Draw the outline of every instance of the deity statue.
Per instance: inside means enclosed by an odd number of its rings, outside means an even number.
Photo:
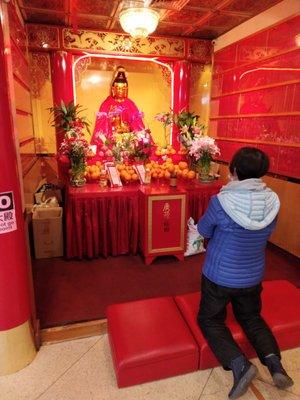
[[[104,101],[101,105],[98,113],[97,114],[95,126],[91,142],[92,145],[98,145],[99,141],[99,134],[104,134],[106,138],[110,139],[115,137],[116,135],[129,132],[139,132],[145,128],[142,120],[143,114],[138,109],[134,102],[128,98],[128,84],[124,67],[118,67],[111,86],[111,93]]]

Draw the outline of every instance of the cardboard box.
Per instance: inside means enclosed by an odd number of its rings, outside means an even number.
[[[58,257],[63,256],[63,240],[62,217],[62,212],[63,212],[61,207],[46,207],[44,208],[36,208],[33,212],[32,218],[33,230],[34,243],[35,257],[38,259],[43,258],[47,258]]]

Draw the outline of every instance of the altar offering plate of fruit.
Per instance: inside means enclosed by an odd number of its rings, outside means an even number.
[[[87,165],[85,171],[85,176],[87,183],[95,183],[99,182],[101,173],[105,168],[104,164],[103,164],[99,161],[98,161],[94,163],[96,164]]]
[[[157,146],[154,152],[151,157],[151,159],[156,160],[154,161],[162,162],[166,160],[166,158],[171,158],[174,164],[178,164],[178,162],[179,162],[186,159],[186,156],[187,152],[185,148],[180,148],[180,150],[176,151],[173,147],[172,145],[167,145],[169,146],[163,147]]]
[[[171,175],[175,175],[181,180],[185,181],[190,182],[195,179],[196,175],[195,171],[188,168],[188,163],[180,160],[178,164],[173,163],[172,157],[168,157],[162,164],[158,162],[153,160],[146,164],[145,167],[150,170],[152,181],[159,184],[164,183],[168,183],[170,179]]]
[[[122,183],[126,185],[131,184],[140,184],[139,177],[135,168],[134,165],[127,165],[123,163],[120,163],[116,165],[117,170],[118,170]]]

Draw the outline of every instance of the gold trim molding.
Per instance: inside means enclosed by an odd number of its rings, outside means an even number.
[[[109,32],[105,32],[86,30],[80,30],[76,33],[71,29],[67,28],[63,28],[63,47],[67,49],[86,50],[92,50],[93,52],[102,53],[152,56],[165,56],[182,58],[186,55],[185,43],[185,39],[173,38],[148,37],[141,39],[135,39],[131,38],[127,35]]]
[[[27,321],[20,326],[4,331],[0,331],[0,376],[14,373],[20,370],[25,367],[32,362],[36,354],[36,350],[34,345],[34,341],[29,321]]]

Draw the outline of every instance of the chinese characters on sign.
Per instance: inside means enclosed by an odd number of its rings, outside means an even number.
[[[170,228],[170,222],[169,224],[170,214],[170,204],[167,202],[166,202],[163,207],[163,228],[164,232],[169,232]]]
[[[1,193],[0,194],[0,234],[8,233],[17,229],[16,219],[15,212],[13,196],[13,192],[3,192]]]

